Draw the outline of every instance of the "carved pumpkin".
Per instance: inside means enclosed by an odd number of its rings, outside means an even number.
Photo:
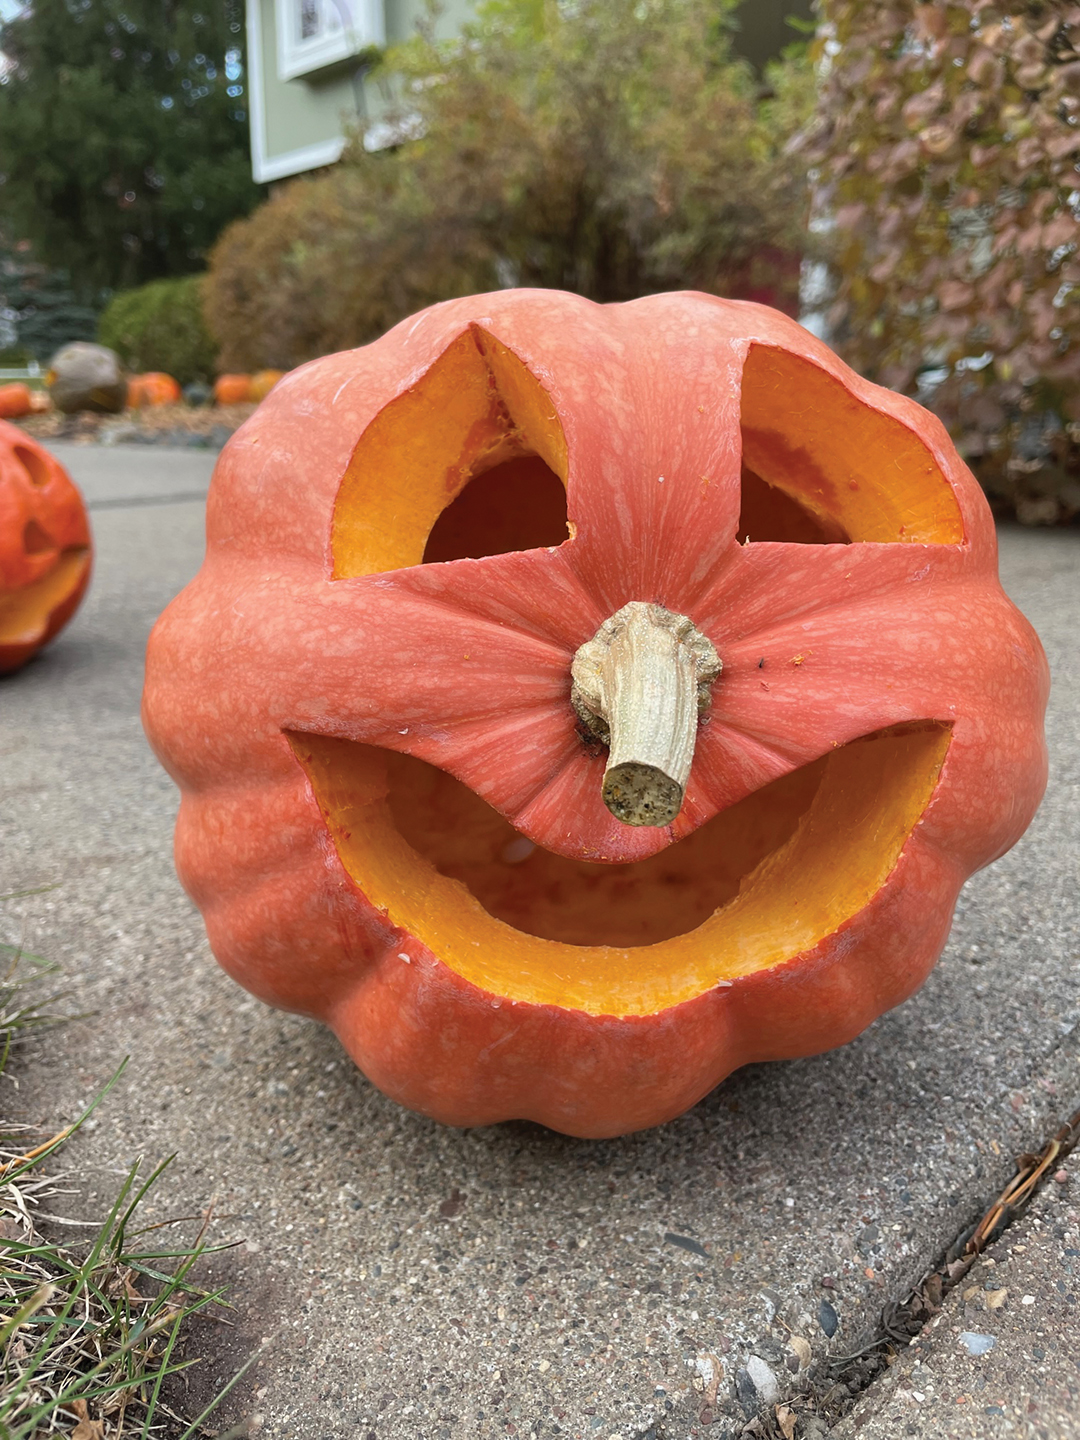
[[[88,585],[91,565],[91,545],[86,513],[79,492],[61,465],[39,444],[13,425],[0,422],[0,674],[15,670],[58,633],[74,613]]]
[[[0,385],[0,419],[13,419],[20,418],[30,413],[33,409],[32,394],[28,386],[20,382]]]
[[[224,405],[246,403],[250,398],[251,376],[244,374],[226,374],[218,377],[213,388],[214,399],[217,404]]]
[[[210,491],[206,564],[160,619],[151,639],[144,716],[152,743],[182,789],[176,860],[222,965],[263,1000],[325,1019],[369,1077],[400,1102],[456,1125],[525,1116],[579,1136],[612,1135],[672,1118],[747,1061],[808,1055],[845,1042],[919,986],[943,946],[960,884],[1014,843],[1032,817],[1044,785],[1045,660],[1035,635],[998,586],[994,525],[981,493],[936,420],[911,401],[862,381],[796,323],[761,306],[677,293],[606,308],[557,292],[517,291],[447,302],[403,323],[369,347],[321,359],[289,375],[223,451]]]
[[[128,382],[127,397],[128,408],[138,408],[177,404],[182,400],[182,391],[178,382],[171,376],[163,372],[148,372],[130,378]]]

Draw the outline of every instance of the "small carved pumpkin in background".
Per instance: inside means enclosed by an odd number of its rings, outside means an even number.
[[[453,301],[406,321],[369,347],[315,361],[287,377],[222,452],[210,492],[206,563],[157,624],[150,643],[144,717],[152,743],[183,791],[175,855],[221,964],[263,1000],[325,1019],[372,1080],[404,1104],[457,1125],[524,1116],[580,1136],[613,1135],[674,1117],[745,1062],[808,1055],[845,1042],[918,988],[944,945],[960,884],[1014,843],[1033,816],[1045,782],[1046,665],[1038,640],[997,582],[994,526],[982,494],[936,420],[911,401],[862,381],[802,328],[766,307],[677,293],[606,308],[557,292],[517,291]]]
[[[62,466],[39,443],[14,426],[0,421],[0,675],[18,668],[58,633],[76,611],[88,584],[91,566],[91,540],[81,495]]]

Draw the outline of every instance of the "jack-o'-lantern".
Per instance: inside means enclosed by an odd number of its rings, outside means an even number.
[[[265,1001],[325,1019],[368,1076],[403,1104],[458,1125],[524,1116],[583,1137],[630,1131],[677,1115],[744,1062],[807,1055],[845,1042],[920,985],[944,944],[959,886],[1021,835],[1044,789],[1046,666],[1039,642],[998,585],[994,528],[982,494],[937,421],[913,402],[862,381],[794,321],[759,305],[677,293],[606,307],[554,291],[510,291],[436,305],[365,348],[317,360],[286,377],[223,451],[211,488],[204,569],[159,620],[150,644],[144,718],[152,743],[183,791],[175,856],[222,965]]]
[[[75,612],[87,587],[91,566],[91,543],[86,513],[80,494],[63,467],[36,441],[14,426],[0,421],[0,674],[15,670],[58,633]]]

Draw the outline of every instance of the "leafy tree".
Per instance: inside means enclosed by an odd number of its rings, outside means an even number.
[[[728,294],[766,293],[790,304],[797,284],[805,205],[804,164],[788,157],[783,143],[809,106],[812,88],[807,66],[780,66],[767,91],[730,51],[731,0],[639,0],[633,6],[604,0],[491,0],[461,39],[441,43],[426,34],[390,53],[381,78],[401,97],[396,112],[354,139],[335,172],[284,186],[260,211],[228,230],[211,257],[208,319],[222,342],[225,368],[294,364],[315,354],[368,341],[411,310],[433,301],[508,284],[561,287],[607,302],[681,286]]]
[[[11,247],[0,234],[0,354],[11,362],[22,363],[31,359],[45,363],[60,346],[72,341],[94,340],[97,327],[97,315],[94,309],[79,302],[72,289],[69,276],[63,271],[51,271],[30,261],[27,255],[28,246]]]
[[[30,240],[36,261],[67,273],[81,298],[198,268],[205,251],[225,224],[251,209],[260,195],[250,176],[243,76],[243,10],[240,0],[36,0],[0,29],[0,46],[11,63],[0,84],[0,218],[9,236]]]
[[[835,340],[855,367],[898,389],[922,391],[952,430],[989,491],[1030,521],[1052,522],[1080,512],[1080,208],[1077,197],[1080,156],[1080,5],[1069,0],[943,0],[913,5],[910,0],[821,0],[823,79],[820,119],[808,147],[817,175],[816,205],[831,225],[836,288],[832,313]]]

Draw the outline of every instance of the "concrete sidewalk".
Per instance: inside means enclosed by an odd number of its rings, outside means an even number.
[[[972,1268],[922,1334],[879,1381],[871,1386],[835,1434],[835,1440],[891,1440],[898,1435],[924,1440],[1039,1440],[1080,1434],[1080,1320],[1080,1200],[1077,1166],[1058,1166],[1027,1212]]]
[[[89,600],[65,634],[24,672],[0,684],[0,892],[53,884],[56,889],[0,906],[0,936],[62,962],[81,1011],[95,1012],[19,1062],[23,1118],[72,1118],[128,1053],[129,1069],[71,1158],[93,1157],[101,1197],[134,1155],[180,1154],[156,1201],[158,1214],[191,1213],[216,1195],[226,1231],[247,1241],[226,1264],[238,1311],[236,1332],[206,1336],[221,1368],[268,1336],[273,1346],[236,1407],[261,1435],[293,1440],[559,1436],[593,1440],[735,1436],[760,1409],[805,1386],[799,1357],[854,1353],[875,1330],[883,1304],[906,1291],[998,1193],[1019,1150],[1036,1150],[1080,1100],[1078,816],[1080,812],[1080,531],[1002,534],[1004,583],[1040,631],[1056,678],[1050,724],[1053,770],[1045,806],[1021,845],[965,889],[946,956],[920,994],[844,1050],[812,1060],[747,1068],[673,1125],[613,1142],[577,1142],[523,1123],[458,1133],[403,1111],[374,1091],[317,1025],[269,1011],[239,991],[213,964],[198,916],[177,885],[170,855],[176,793],[145,745],[138,719],[143,647],[153,618],[196,570],[202,554],[202,496],[214,457],[196,452],[55,447],[91,500],[99,560]]]

